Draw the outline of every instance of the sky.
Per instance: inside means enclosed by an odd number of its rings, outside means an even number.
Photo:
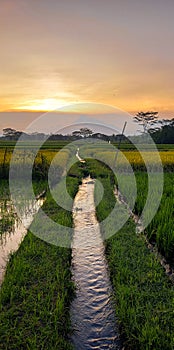
[[[69,104],[90,102],[114,106],[133,115],[139,111],[157,110],[161,118],[169,118],[174,117],[174,23],[173,19],[174,11],[174,0],[46,0],[0,0],[0,37],[1,41],[0,64],[0,131],[4,127],[10,126],[22,129],[40,114]]]

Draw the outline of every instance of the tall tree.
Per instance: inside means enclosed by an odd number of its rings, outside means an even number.
[[[85,138],[91,136],[93,133],[94,132],[90,129],[86,127],[82,128],[80,128],[80,132],[83,138],[84,137]]]
[[[76,137],[81,137],[86,138],[90,136],[92,136],[93,132],[92,130],[86,127],[82,128],[80,128],[80,130],[75,131],[71,134]]]
[[[80,134],[80,130],[75,130],[77,131],[72,132],[72,136],[74,136],[76,138],[82,137],[81,132]]]
[[[18,140],[18,139],[23,133],[20,131],[18,131],[12,128],[4,128],[3,131],[3,135],[6,139],[10,140],[14,140],[14,141]]]
[[[158,112],[154,111],[149,111],[145,112],[141,111],[142,112],[138,112],[134,118],[133,118],[135,122],[136,122],[143,127],[144,134],[145,133],[147,133],[151,127],[157,123],[158,116]]]
[[[6,137],[13,137],[15,135],[17,131],[15,129],[8,127],[10,128],[4,128],[3,131],[3,136]]]

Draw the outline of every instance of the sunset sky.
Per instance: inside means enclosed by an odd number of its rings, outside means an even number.
[[[0,64],[0,128],[11,125],[23,128],[28,122],[37,116],[37,112],[48,111],[70,103],[79,102],[92,102],[108,104],[122,109],[132,114],[142,110],[158,110],[161,117],[174,117],[174,0],[44,0],[0,0],[0,29],[1,41]]]

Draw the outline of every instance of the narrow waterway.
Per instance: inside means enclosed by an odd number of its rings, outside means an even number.
[[[71,306],[71,320],[73,331],[71,339],[76,350],[91,349],[121,349],[113,306],[111,299],[112,290],[110,282],[107,264],[104,252],[104,247],[100,232],[100,227],[95,215],[94,192],[94,181],[89,177],[84,179],[75,198],[73,207],[74,229],[74,234],[72,246],[72,267],[73,279],[77,287],[76,294]]]
[[[42,205],[44,200],[45,199],[41,198],[40,199],[32,201],[27,201],[23,202],[23,204],[21,208],[21,213],[22,223],[21,221],[17,216],[15,213],[15,210],[13,206],[12,202],[9,201],[7,207],[10,214],[14,213],[14,222],[10,230],[1,234],[0,239],[0,284],[1,286],[3,280],[7,264],[9,259],[9,255],[14,252],[18,249],[27,232],[27,230],[32,222],[35,214],[37,213],[39,209]]]

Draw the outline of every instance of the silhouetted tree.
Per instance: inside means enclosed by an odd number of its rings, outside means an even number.
[[[75,131],[71,134],[76,137],[81,137],[86,138],[90,136],[92,136],[93,132],[92,130],[86,127],[82,128],[80,128],[80,130]]]
[[[6,137],[13,137],[15,135],[17,131],[15,129],[8,127],[10,128],[4,128],[3,131],[3,136]]]
[[[133,118],[135,122],[136,122],[143,127],[144,133],[147,133],[151,127],[157,123],[158,116],[158,112],[154,111],[150,111],[144,112],[140,111],[142,112],[138,112],[134,118]]]
[[[73,132],[72,131],[72,136],[76,138],[78,138],[82,137],[80,130],[78,130]]]
[[[14,140],[14,141],[18,140],[18,139],[23,133],[20,131],[18,131],[12,128],[4,128],[3,131],[3,137],[7,139],[8,140]]]

